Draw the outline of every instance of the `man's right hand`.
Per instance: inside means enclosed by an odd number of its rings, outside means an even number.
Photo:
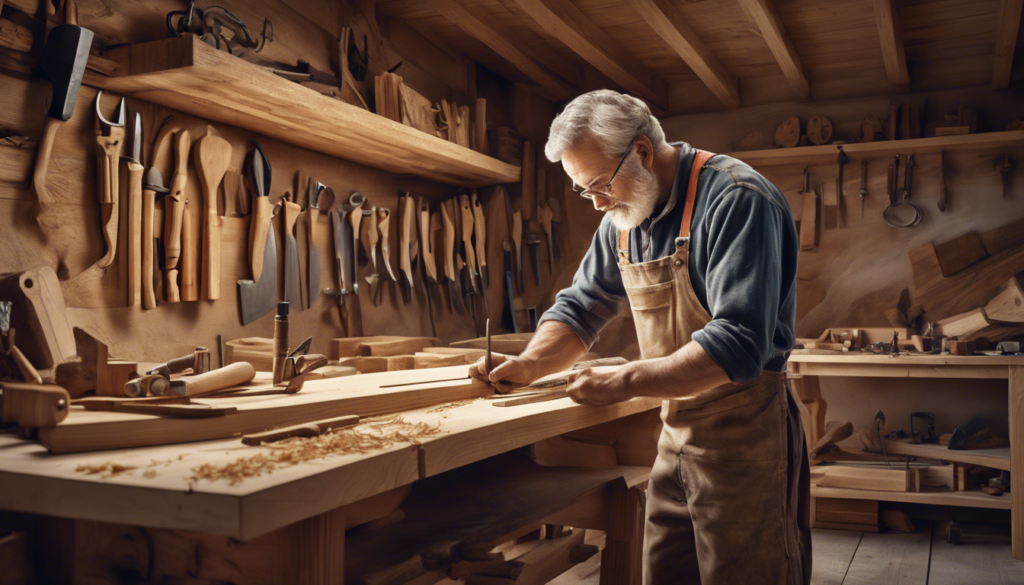
[[[492,369],[489,378],[485,371],[483,358],[470,366],[469,375],[476,379],[493,384],[501,391],[507,391],[530,384],[540,376],[538,366],[534,360],[494,353],[492,357]],[[504,381],[506,384],[497,384]]]

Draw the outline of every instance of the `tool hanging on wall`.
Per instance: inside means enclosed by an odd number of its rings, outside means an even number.
[[[406,193],[399,201],[400,209],[399,244],[399,263],[402,276],[400,284],[404,304],[409,305],[411,301],[411,293],[415,285],[412,267],[412,242],[414,231],[415,204],[410,194]]]
[[[301,278],[297,242],[295,234],[295,228],[301,208],[290,193],[286,192],[284,196],[282,214],[284,241],[284,300],[298,311],[302,311],[301,290]]]
[[[367,217],[368,226],[367,232],[369,245],[369,251],[373,272],[364,278],[370,286],[370,290],[371,300],[374,306],[379,306],[382,298],[380,283],[381,277],[377,262],[377,248],[380,240],[379,235],[377,217],[378,219],[378,207],[371,207],[370,211]]]
[[[142,246],[143,198],[142,191],[144,167],[142,163],[142,125],[141,116],[137,111],[131,119],[131,131],[128,135],[128,155],[119,157],[125,164],[125,178],[127,185],[127,235],[126,239],[127,251],[127,306],[136,306],[142,303]]]
[[[95,131],[97,162],[98,195],[101,212],[101,220],[107,248],[106,254],[97,263],[98,268],[104,269],[110,266],[116,254],[119,217],[119,162],[125,139],[125,101],[123,97],[115,111],[113,121],[106,119],[99,108],[103,93],[100,89],[95,98]]]
[[[353,192],[349,198],[348,203],[351,208],[349,219],[352,228],[353,280],[354,295],[359,295],[359,289],[358,270],[360,262],[360,252],[362,245],[360,236],[362,219],[372,212],[364,207],[367,198],[359,192]]]
[[[431,326],[432,335],[436,337],[436,327],[434,322],[431,286],[438,283],[435,257],[434,259],[432,232],[430,224],[430,212],[428,203],[422,198],[419,200],[418,222],[421,257],[421,265],[423,269],[423,277],[427,303],[427,311]]]
[[[450,206],[456,234],[454,264],[454,268],[459,280],[459,285],[462,296],[462,300],[469,314],[475,323],[476,319],[475,313],[474,290],[472,285],[470,273],[465,262],[465,245],[463,241],[463,229],[464,218],[457,196],[448,201]]]
[[[252,280],[238,280],[242,325],[247,324],[271,311],[277,299],[277,287],[278,271],[276,238],[271,223],[274,212],[269,200],[269,195],[272,176],[272,168],[258,143],[253,140],[254,149],[249,152],[249,169],[254,196],[252,202],[252,218],[249,231],[249,258],[253,275]]]
[[[473,190],[470,199],[471,205],[473,210],[476,253],[476,257],[478,266],[478,271],[482,279],[482,288],[485,289],[489,284],[489,274],[487,262],[486,239],[486,221],[483,212],[483,208],[478,198],[477,190]]]
[[[865,203],[868,193],[867,187],[868,171],[868,159],[861,160],[861,186],[860,190],[861,208],[861,220],[864,217]]]
[[[944,150],[940,150],[939,183],[939,198],[937,205],[940,212],[947,212],[948,200],[947,175],[952,175],[954,174],[946,161],[946,154]]]
[[[522,219],[521,212],[513,209],[511,198],[507,191],[504,190],[506,214],[508,226],[508,236],[513,247],[513,253],[516,263],[514,270],[519,290],[524,290],[524,277],[522,261]]]
[[[849,158],[840,144],[838,152],[838,170],[836,184],[836,190],[838,211],[837,215],[838,227],[841,228],[845,227],[845,205],[843,193],[844,167]]]
[[[170,190],[165,199],[165,221],[163,242],[165,254],[166,287],[165,298],[167,302],[180,302],[181,298],[178,280],[180,259],[182,250],[183,224],[186,199],[185,188],[187,181],[187,163],[191,140],[189,132],[181,129],[176,135],[174,143],[174,155],[175,165]]]
[[[289,352],[289,322],[288,318],[289,308],[289,302],[285,301],[277,303],[277,313],[274,320],[273,353],[273,369],[272,373],[274,386],[280,383],[284,380],[284,364]]]
[[[889,166],[888,185],[890,204],[883,211],[883,219],[888,226],[899,228],[908,228],[917,225],[923,217],[923,211],[910,201],[914,159],[913,155],[908,155],[904,173],[904,187],[898,191],[896,187],[898,181],[899,163],[899,155],[895,155],[894,160]],[[910,212],[914,215],[908,217],[901,217],[901,212],[906,216],[906,212]]]
[[[221,248],[221,236],[223,220],[218,211],[217,199],[218,189],[231,162],[232,148],[228,141],[218,136],[207,134],[196,141],[194,152],[196,168],[203,191],[205,209],[203,225],[203,244],[201,290],[203,300],[220,300]]]
[[[556,264],[561,262],[561,250],[564,246],[560,208],[558,200],[554,199],[550,199],[547,204],[551,212],[551,234],[552,238],[551,247],[553,250],[553,259]]]
[[[391,210],[386,208],[378,208],[378,228],[380,235],[382,257],[389,276],[393,282],[399,281],[394,274],[390,261],[391,256],[390,251],[390,246],[389,227],[391,214]]]
[[[46,188],[46,176],[56,135],[63,124],[72,117],[88,59],[93,38],[93,32],[78,25],[77,10],[75,0],[65,0],[65,22],[50,31],[39,59],[38,74],[50,82],[53,90],[42,135],[37,150],[32,186],[41,205],[53,203]]]
[[[456,274],[454,262],[456,233],[453,212],[452,200],[441,202],[441,208],[443,243],[443,250],[444,254],[443,263],[444,274],[448,284],[449,308],[453,313],[456,309],[460,312],[466,312],[466,308],[463,304],[462,297],[458,290],[456,279]]]
[[[148,310],[157,307],[157,279],[160,265],[163,258],[156,244],[155,205],[158,199],[162,199],[169,194],[169,189],[165,188],[162,174],[156,166],[157,147],[151,150],[150,166],[146,172],[142,194],[142,223],[141,227],[142,247],[141,260],[143,308]]]
[[[528,248],[531,262],[531,266],[535,279],[535,285],[539,287],[540,285],[540,267],[539,248],[541,240],[539,236],[529,232],[526,238],[526,244]]]
[[[516,333],[520,332],[515,311],[512,260],[512,246],[507,239],[503,241],[505,276],[505,289],[507,301],[506,303],[507,319],[511,326],[510,328]]]
[[[335,253],[335,259],[338,270],[338,290],[327,288],[322,292],[338,297],[343,320],[346,312],[344,295],[352,294],[353,281],[354,277],[353,254],[351,248],[352,243],[351,224],[348,220],[349,213],[344,203],[339,203],[330,215],[333,226]]]
[[[1003,199],[1009,197],[1009,176],[1014,167],[1014,160],[1007,154],[994,160],[993,163],[996,170],[1000,173],[1001,177]]]
[[[330,206],[333,202],[335,197],[332,189],[310,177],[308,188],[309,203],[305,211],[306,215],[307,238],[308,242],[308,280],[307,285],[308,307],[312,307],[320,293],[320,254],[316,242],[316,235],[322,201]]]
[[[805,167],[803,174],[802,207],[800,233],[800,250],[811,250],[817,246],[819,213],[818,208],[818,194],[811,190],[810,185],[810,177],[809,168]]]

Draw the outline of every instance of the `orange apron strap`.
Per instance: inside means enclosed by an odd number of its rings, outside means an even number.
[[[693,165],[690,172],[687,190],[683,217],[681,223],[679,238],[689,238],[690,228],[693,212],[698,178],[703,166],[715,153],[701,150],[697,150],[695,154]]]

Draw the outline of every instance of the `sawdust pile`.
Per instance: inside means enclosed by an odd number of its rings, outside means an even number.
[[[343,428],[315,437],[296,437],[265,445],[270,452],[237,459],[232,462],[221,465],[204,464],[193,468],[192,481],[205,480],[209,481],[226,480],[231,485],[237,485],[245,479],[270,473],[277,469],[335,455],[364,454],[403,443],[418,444],[421,439],[444,434],[440,424],[432,425],[425,423],[409,423],[400,416],[381,416],[366,419],[352,427]]]
[[[136,469],[136,466],[128,466],[112,462],[97,465],[91,464],[79,464],[74,471],[90,475],[103,474],[100,476],[104,479],[116,476]]]

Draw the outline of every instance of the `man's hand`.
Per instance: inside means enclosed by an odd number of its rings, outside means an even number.
[[[569,375],[570,384],[566,391],[569,396],[574,402],[596,406],[604,406],[628,400],[635,396],[625,382],[625,377],[619,367],[596,367],[580,370]]]
[[[537,364],[533,360],[493,353],[492,358],[493,368],[489,378],[485,372],[484,357],[469,367],[469,375],[476,379],[494,384],[499,391],[509,391],[515,388],[530,384],[539,377]],[[498,385],[499,382],[505,382],[505,384]]]

